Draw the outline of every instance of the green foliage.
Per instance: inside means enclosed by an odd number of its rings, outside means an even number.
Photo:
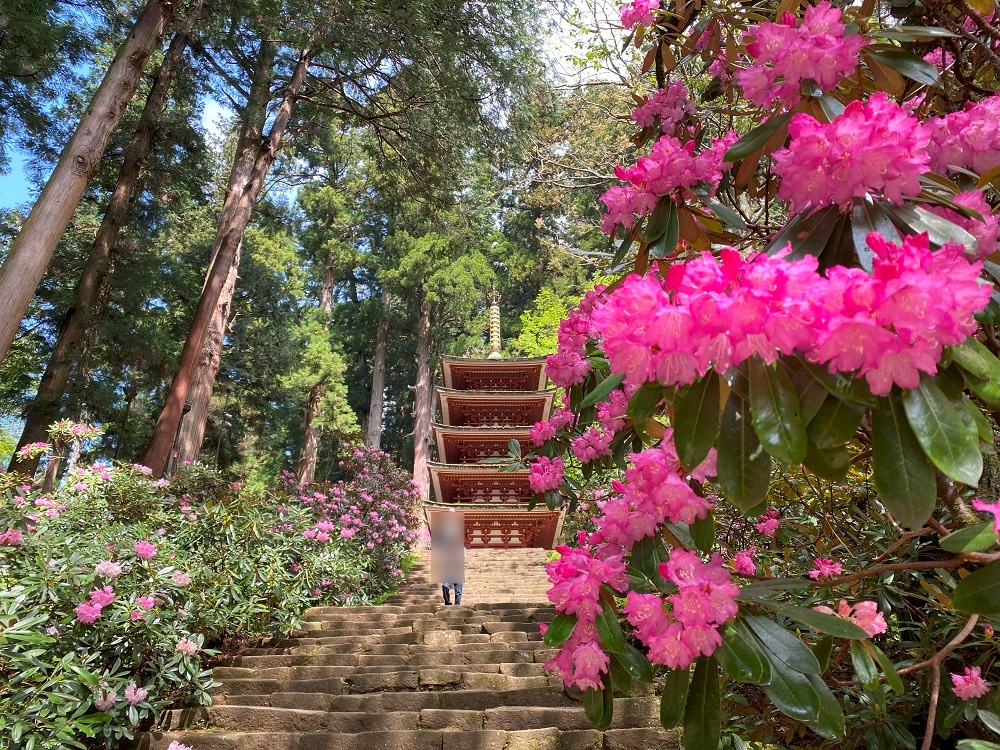
[[[391,589],[400,578],[416,522],[409,476],[395,468],[383,452],[357,451],[344,463],[351,480],[335,485],[295,486],[294,480],[255,495],[197,464],[186,467],[170,482],[152,482],[140,467],[95,465],[74,475],[73,484],[47,497],[20,486],[24,479],[8,474],[0,489],[0,529],[20,531],[19,537],[0,546],[0,748],[117,747],[167,707],[210,703],[211,661],[219,648],[273,635],[288,635],[298,627],[301,614],[309,606],[372,603]],[[151,542],[154,554],[145,560],[132,545]],[[95,611],[87,605],[103,592],[111,598]],[[128,686],[148,692],[136,697]]]

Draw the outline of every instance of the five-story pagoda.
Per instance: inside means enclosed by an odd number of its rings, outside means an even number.
[[[503,359],[500,353],[500,325],[498,299],[494,294],[490,309],[490,356],[485,359],[441,356],[441,381],[437,390],[441,419],[431,427],[438,460],[429,464],[434,499],[425,504],[425,512],[429,515],[454,509],[463,512],[465,523],[465,547],[470,548],[552,547],[558,537],[563,513],[542,507],[528,510],[532,494],[528,481],[528,471],[501,471],[498,463],[482,463],[484,459],[507,456],[509,440],[518,440],[523,454],[530,450],[529,431],[536,421],[548,420],[556,391],[546,388],[545,357]]]

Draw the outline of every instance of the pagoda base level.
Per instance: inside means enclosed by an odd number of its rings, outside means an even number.
[[[478,511],[459,508],[463,513],[465,537],[465,548],[470,549],[496,549],[537,548],[552,549],[558,539],[563,516],[562,511]]]

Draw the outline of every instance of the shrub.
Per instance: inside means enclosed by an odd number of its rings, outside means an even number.
[[[173,704],[210,704],[211,670],[205,662],[225,642],[293,632],[304,609],[314,605],[365,604],[382,597],[399,579],[415,525],[414,492],[407,476],[379,451],[357,451],[344,463],[349,479],[339,483],[298,487],[288,481],[262,495],[253,495],[200,465],[185,466],[171,481],[152,480],[146,467],[100,465],[79,469],[56,492],[44,494],[14,475],[0,475],[0,745],[5,749],[115,746]]]

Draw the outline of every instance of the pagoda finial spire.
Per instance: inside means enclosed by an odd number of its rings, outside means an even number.
[[[490,303],[489,312],[489,346],[490,352],[487,359],[502,359],[501,348],[500,311],[499,303],[500,301],[500,294],[495,288],[490,291],[488,299]]]

